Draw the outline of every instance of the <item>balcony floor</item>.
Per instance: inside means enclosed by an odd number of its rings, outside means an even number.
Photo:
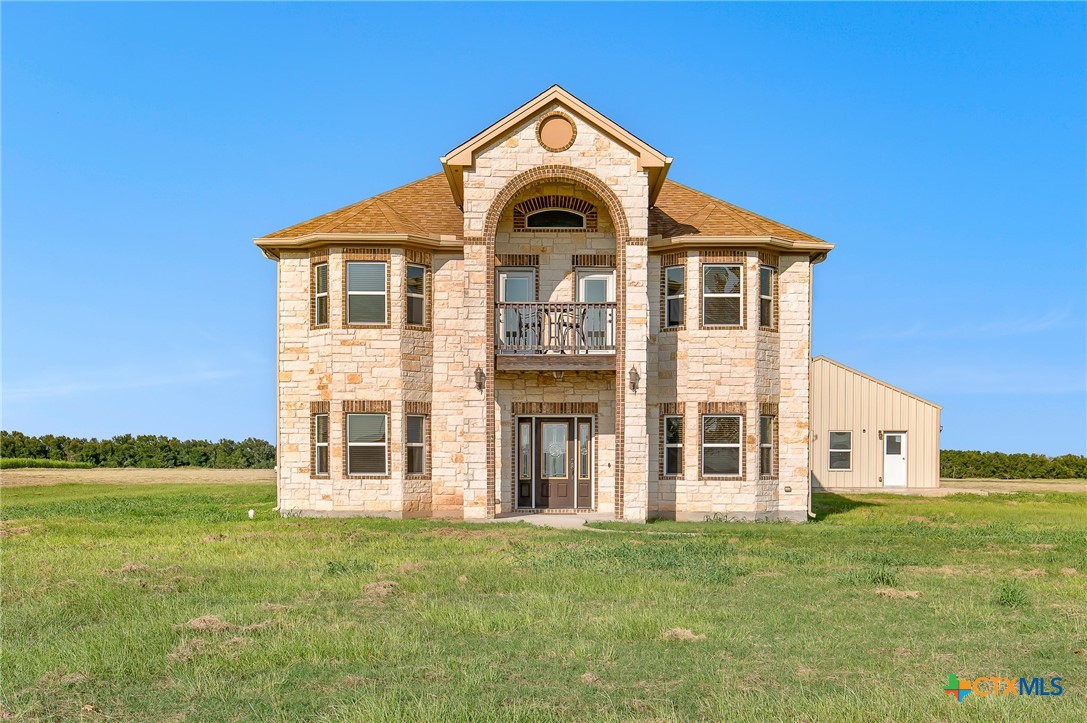
[[[615,354],[562,354],[554,353],[542,354],[520,353],[516,354],[508,353],[498,353],[496,357],[496,371],[528,371],[532,370],[553,371],[599,370],[610,371],[615,371]]]

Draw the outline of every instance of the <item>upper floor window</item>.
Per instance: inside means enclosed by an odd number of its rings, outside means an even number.
[[[407,299],[406,320],[407,325],[425,326],[426,318],[426,267],[421,265],[408,264],[406,278],[406,295]]]
[[[705,264],[703,268],[703,326],[739,326],[743,324],[742,304],[743,282],[743,266],[739,264]]]
[[[665,328],[674,328],[683,326],[684,322],[685,296],[685,268],[681,266],[666,267],[664,274],[665,294],[664,324]]]
[[[771,328],[775,327],[773,298],[775,291],[775,271],[772,267],[766,266],[761,266],[760,272],[759,307],[760,318],[759,323],[760,327]]]
[[[347,324],[385,324],[387,320],[387,266],[386,262],[348,262],[347,267]]]
[[[328,263],[314,264],[313,271],[314,297],[313,302],[314,315],[313,322],[316,327],[329,324]]]
[[[532,229],[585,229],[585,216],[572,211],[560,209],[545,209],[529,214],[526,219],[526,227]]]

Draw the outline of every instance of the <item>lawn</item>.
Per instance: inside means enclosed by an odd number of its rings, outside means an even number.
[[[2,490],[2,718],[43,720],[680,720],[1086,720],[1087,708],[1087,495],[1055,493],[921,498],[817,495],[818,521],[803,525],[732,523],[601,524],[599,531],[559,531],[521,524],[471,524],[353,519],[281,519],[274,514],[274,489],[268,484],[160,484],[31,485]],[[969,697],[960,704],[941,691],[949,676],[1063,677],[1061,697]]]

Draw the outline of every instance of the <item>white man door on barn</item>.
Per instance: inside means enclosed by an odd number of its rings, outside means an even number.
[[[905,487],[907,483],[907,434],[903,432],[884,432],[884,460],[883,469],[884,487]]]

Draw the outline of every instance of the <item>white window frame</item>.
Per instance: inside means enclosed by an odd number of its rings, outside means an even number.
[[[389,413],[348,413],[346,423],[345,434],[347,462],[347,476],[358,476],[383,477],[388,475]],[[383,442],[350,442],[351,418],[363,416],[382,416],[385,425]],[[384,451],[382,458],[383,470],[379,472],[355,472],[350,469],[351,459],[350,451],[352,447],[381,447]]]
[[[683,444],[685,430],[684,427],[684,415],[670,414],[663,417],[662,436],[664,455],[662,467],[664,476],[673,477],[682,475],[684,463]],[[669,419],[679,419],[680,439],[679,443],[669,443],[667,434],[668,426]],[[679,450],[679,469],[673,471],[669,471],[668,466],[668,458],[667,451],[671,448]]]
[[[388,323],[389,315],[388,290],[388,263],[384,261],[348,261],[345,267],[347,295],[345,312],[347,316],[346,323],[352,326],[380,326]],[[350,269],[351,265],[381,265],[385,281],[383,291],[353,291],[349,289]],[[381,321],[351,321],[350,316],[350,300],[352,296],[383,296],[385,315]]]
[[[320,476],[327,476],[330,474],[329,443],[330,430],[329,425],[329,413],[318,413],[313,415],[315,452],[314,459],[314,474]],[[320,427],[319,420],[324,417],[325,425],[325,441],[321,443]],[[325,468],[322,470],[320,466],[321,455],[320,454],[322,447],[325,451]]]
[[[422,319],[418,322],[413,322],[408,319],[408,313],[411,304],[405,303],[405,324],[412,326],[426,326],[427,314],[427,268],[425,265],[412,263],[406,265],[405,274],[405,295],[407,299],[417,298],[421,299],[422,309]],[[422,270],[422,293],[418,294],[408,291],[407,279],[408,279],[407,271],[414,267]]]
[[[722,477],[742,477],[744,465],[743,443],[744,439],[744,415],[732,414],[704,414],[701,419],[702,469],[702,476],[711,478]],[[706,421],[712,418],[736,418],[739,422],[738,443],[707,443],[705,439]],[[738,452],[738,469],[736,473],[707,473],[705,465],[707,456],[704,451],[708,448],[736,448]]]
[[[775,267],[764,265],[759,268],[759,296],[760,300],[759,317],[759,324],[760,328],[774,328],[776,320],[774,317],[774,306],[773,301],[777,279],[776,278],[777,273]],[[762,275],[764,271],[769,272],[769,289],[768,293],[763,293],[762,282]],[[768,302],[767,307],[769,320],[763,318],[762,309],[762,303],[764,300]]]
[[[568,231],[583,230],[587,229],[587,220],[585,214],[567,208],[549,207],[547,208],[537,209],[525,215],[525,230],[529,232],[543,230],[564,230]],[[549,211],[559,211],[575,215],[581,217],[581,226],[577,227],[557,226],[540,226],[534,227],[529,225],[529,219],[534,216]]]
[[[702,265],[702,276],[701,280],[703,301],[702,306],[702,326],[710,328],[734,328],[743,326],[745,314],[743,299],[743,295],[745,283],[745,266],[741,263],[712,263]],[[739,269],[739,289],[735,292],[727,293],[707,292],[705,283],[706,273],[710,268],[732,267]],[[712,298],[737,298],[740,312],[738,322],[721,324],[708,322],[706,316],[708,309],[706,300]]]
[[[314,264],[313,269],[314,296],[315,300],[314,307],[314,315],[313,322],[314,326],[327,326],[329,322],[330,309],[328,265],[327,261],[322,263]],[[319,273],[317,269],[324,268],[325,282],[325,289],[322,293],[318,284]],[[319,316],[320,302],[322,298],[325,300],[325,317],[324,321],[320,321]]]
[[[776,422],[776,417],[772,415],[760,415],[759,419],[760,423],[759,430],[760,434],[759,445],[760,452],[759,461],[759,471],[761,477],[773,477],[776,473],[774,466],[774,442]],[[764,448],[769,450],[769,469],[764,469],[762,464],[763,452]],[[769,435],[768,439],[763,436],[763,420],[769,420],[770,424]]]
[[[828,434],[828,455],[827,459],[828,463],[828,471],[833,472],[847,472],[852,471],[852,440],[853,432],[850,430],[831,430]],[[849,455],[849,466],[845,468],[837,467],[832,467],[831,454],[835,452],[847,452]],[[833,434],[849,434],[849,447],[845,449],[836,448],[832,447]]]
[[[417,414],[405,415],[405,450],[416,448],[419,452],[422,463],[422,469],[418,471],[412,471],[408,469],[408,456],[405,451],[405,474],[412,475],[426,475],[428,471],[427,464],[426,445],[428,441],[427,428],[427,415]],[[421,442],[413,442],[409,441],[409,421],[413,418],[417,418],[420,420]]]
[[[678,328],[684,325],[686,313],[685,295],[686,287],[686,269],[685,265],[679,264],[665,267],[663,276],[664,292],[664,303],[663,316],[665,329],[673,329]],[[668,292],[668,271],[673,269],[679,269],[682,273],[682,291],[678,294],[670,295]],[[669,323],[668,312],[669,314],[669,305],[668,301],[679,299],[683,301],[681,308],[681,318],[674,323]]]

